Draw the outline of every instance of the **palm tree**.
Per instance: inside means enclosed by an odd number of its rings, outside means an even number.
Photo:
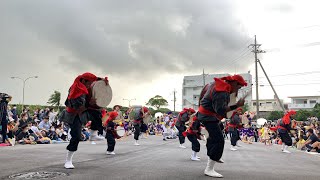
[[[58,91],[54,91],[54,92],[50,97],[47,103],[51,105],[51,106],[55,106],[59,108],[58,109],[59,111],[61,97],[61,93]]]

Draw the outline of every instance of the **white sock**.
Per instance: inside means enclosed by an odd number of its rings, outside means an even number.
[[[286,149],[285,148],[285,144],[282,144],[282,150]]]
[[[288,146],[286,144],[284,150],[286,150],[287,152]]]
[[[68,151],[67,154],[66,161],[68,162],[72,162],[73,154],[74,156],[75,151]]]

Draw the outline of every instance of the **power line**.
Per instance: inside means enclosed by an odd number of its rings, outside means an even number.
[[[226,63],[217,67],[217,69],[227,68],[231,66],[228,65],[231,65],[246,55],[250,54],[250,49],[248,49],[249,44],[253,39],[253,37],[251,37],[247,39],[248,40],[244,42],[246,43],[241,43],[244,45],[241,45],[245,47],[238,51],[237,51],[230,56],[227,56],[229,57],[223,59],[222,61],[226,62]]]
[[[320,84],[320,82],[316,83],[312,83],[302,84],[283,84],[273,85],[276,86],[293,86],[304,85],[308,86],[309,85],[316,85]],[[260,85],[263,86],[271,86],[269,85]]]
[[[283,74],[271,76],[269,77],[276,77],[287,76],[291,76],[304,75],[315,74],[320,73],[320,71],[310,71],[308,72],[294,73],[287,74]],[[266,78],[264,76],[260,76],[262,77],[258,77],[261,78]]]

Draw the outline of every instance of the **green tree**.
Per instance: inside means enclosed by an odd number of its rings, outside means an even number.
[[[317,117],[320,118],[320,105],[318,102],[314,107],[312,111],[312,115]]]
[[[50,97],[47,103],[48,104],[52,105],[50,106],[54,106],[58,107],[59,110],[61,98],[61,93],[58,91],[54,91],[54,92]]]
[[[268,119],[271,120],[277,120],[283,117],[284,113],[283,111],[273,111],[268,115]]]
[[[303,110],[298,110],[295,116],[295,119],[298,121],[306,121],[308,117],[310,117],[312,113],[311,111]]]
[[[243,113],[249,110],[249,106],[248,103],[245,103],[243,107],[242,106],[243,111],[242,109]]]
[[[157,108],[157,110],[159,110],[161,106],[167,106],[168,104],[167,100],[162,97],[163,96],[157,95],[156,96],[150,99],[149,100],[147,104],[146,105],[152,106]]]

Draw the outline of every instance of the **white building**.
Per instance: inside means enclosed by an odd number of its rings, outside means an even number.
[[[291,98],[291,103],[287,105],[290,110],[301,110],[299,109],[306,110],[312,110],[317,103],[320,103],[320,96],[293,96],[288,98]]]
[[[201,75],[189,76],[184,76],[183,82],[182,95],[182,108],[194,108],[196,111],[198,108],[199,100],[201,91],[205,84],[212,82],[214,78],[218,78],[227,76],[230,74],[210,74],[205,76]],[[252,75],[248,73],[244,73],[246,74],[240,74],[245,80],[248,84],[248,86],[244,87],[239,90],[238,97],[242,97],[248,92],[250,93],[249,94],[246,99],[247,103],[251,102],[252,98],[252,90],[251,92],[252,86]]]
[[[279,103],[277,99],[259,99],[259,113],[267,112],[278,111],[283,111],[280,104]],[[256,112],[256,100],[252,100],[250,106],[249,110],[253,112]],[[280,99],[280,100],[283,106],[283,100]]]

